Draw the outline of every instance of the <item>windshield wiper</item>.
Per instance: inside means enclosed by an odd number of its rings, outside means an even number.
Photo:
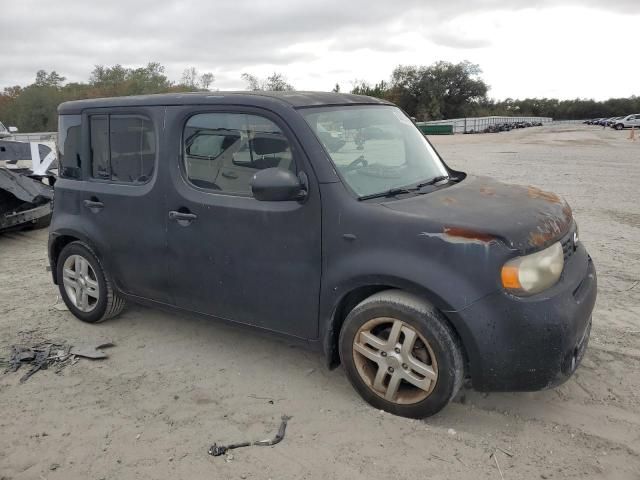
[[[399,187],[392,188],[388,190],[372,194],[365,195],[357,198],[361,201],[370,199],[374,198],[391,197],[401,194],[406,194],[413,193],[417,191],[426,186],[433,185],[444,180],[449,180],[449,176],[438,176],[427,181],[416,184],[415,186]]]
[[[415,186],[416,189],[420,189],[426,186],[433,185],[440,182],[444,180],[449,180],[450,176],[437,176],[427,181],[419,183]]]
[[[392,188],[388,190],[372,194],[370,194],[358,197],[358,200],[361,201],[370,199],[374,198],[389,197],[395,196],[401,194],[407,194],[415,192],[419,188],[415,187],[407,188],[409,187],[395,187],[397,188]]]

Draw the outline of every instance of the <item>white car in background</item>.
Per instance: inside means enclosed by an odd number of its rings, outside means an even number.
[[[11,136],[19,130],[15,127],[5,127],[0,121],[0,138],[3,138]]]
[[[616,120],[613,126],[616,130],[621,130],[624,128],[630,128],[635,127],[640,129],[640,114],[632,114],[620,119]]]

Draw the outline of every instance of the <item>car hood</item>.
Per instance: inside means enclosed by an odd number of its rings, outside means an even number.
[[[566,234],[571,227],[573,220],[571,208],[563,199],[553,193],[543,191],[536,187],[505,184],[488,177],[468,175],[464,181],[429,193],[384,203],[384,207],[406,214],[423,218],[425,229],[420,235],[440,238],[446,241],[463,243],[478,242],[487,244],[493,241],[501,241],[511,248],[524,252],[541,249],[551,244]]]

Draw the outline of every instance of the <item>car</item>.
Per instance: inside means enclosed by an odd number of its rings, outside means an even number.
[[[1,121],[0,124],[0,139],[9,137],[18,132],[17,128],[12,126],[8,127],[5,127]]]
[[[617,130],[621,130],[625,128],[640,128],[640,114],[632,114],[622,118],[616,119],[613,123],[612,128],[615,128]]]
[[[608,126],[611,126],[609,127],[614,128],[617,121],[625,118],[624,114],[623,116],[614,117],[609,121]]]
[[[604,121],[604,125],[607,126],[612,126],[617,119],[623,117],[610,117]]]
[[[595,266],[581,241],[571,208],[561,197],[534,187],[513,185],[451,169],[405,113],[386,100],[349,94],[314,92],[218,92],[158,95],[72,101],[59,105],[59,171],[47,251],[53,279],[71,313],[84,322],[97,323],[119,314],[128,300],[239,324],[295,339],[324,353],[328,368],[342,365],[354,389],[374,407],[403,417],[422,418],[437,413],[452,400],[466,380],[479,391],[529,391],[553,387],[570,377],[580,363],[589,339],[597,286]]]

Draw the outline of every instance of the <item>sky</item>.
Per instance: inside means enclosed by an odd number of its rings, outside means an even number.
[[[481,65],[483,79],[490,85],[489,96],[495,99],[537,97],[604,99],[640,95],[640,4],[639,0],[449,0],[434,2],[423,0],[237,0],[230,1],[176,0],[167,3],[160,0],[57,0],[53,2],[29,0],[0,0],[0,88],[33,83],[37,69],[55,70],[71,81],[87,81],[95,64],[139,67],[153,60],[165,66],[168,77],[177,82],[187,67],[215,74],[214,90],[245,89],[241,74],[246,72],[262,77],[280,71],[296,89],[329,91],[339,82],[342,91],[349,91],[358,79],[373,83],[388,79],[396,65],[428,65],[439,60],[454,62],[465,60]]]

